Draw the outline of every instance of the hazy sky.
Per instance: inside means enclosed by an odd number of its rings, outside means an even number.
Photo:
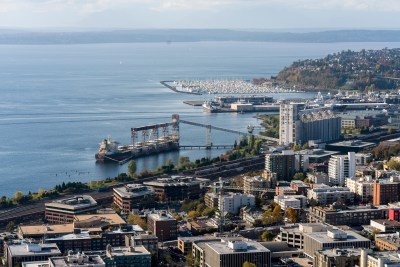
[[[0,28],[62,27],[85,28],[252,28],[269,29],[294,28],[400,28],[400,0],[0,0]]]

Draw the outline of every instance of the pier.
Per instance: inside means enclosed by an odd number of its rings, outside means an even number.
[[[98,161],[105,161],[123,164],[135,158],[162,153],[163,152],[172,151],[182,149],[190,150],[197,149],[204,149],[208,150],[213,149],[234,149],[233,145],[221,144],[213,144],[211,132],[213,130],[225,132],[242,136],[248,136],[252,135],[257,138],[274,142],[278,142],[278,139],[259,135],[253,135],[252,131],[244,132],[201,123],[194,122],[185,120],[181,120],[178,114],[173,114],[171,122],[155,124],[131,128],[131,136],[132,144],[125,146],[120,146],[116,149],[118,143],[108,139],[103,142],[103,150],[101,146],[96,156]],[[193,126],[205,128],[205,145],[180,144],[180,125],[181,123]],[[110,149],[113,153],[107,153],[109,150],[107,146],[114,148]]]
[[[200,93],[187,91],[179,90],[178,91],[177,87],[171,85],[168,83],[172,83],[175,81],[160,81],[161,84],[166,87],[175,92],[179,93],[183,93],[197,95],[203,95]]]
[[[232,149],[235,147],[232,145],[209,145],[211,146],[203,145],[180,145],[179,148],[185,150],[202,149],[214,149],[212,148],[219,149]]]

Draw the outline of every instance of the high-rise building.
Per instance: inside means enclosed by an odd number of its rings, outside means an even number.
[[[355,166],[356,168],[355,159],[355,153],[353,152],[348,152],[348,155],[333,155],[329,161],[328,172],[329,178],[329,182],[334,185],[339,185],[344,184],[346,178],[353,177],[355,176]]]
[[[301,122],[299,119],[299,113],[301,109],[304,109],[305,105],[302,103],[281,103],[280,108],[280,144],[287,145],[297,143],[299,131],[298,131],[301,127]]]
[[[281,154],[266,154],[265,157],[265,172],[272,173],[276,173],[276,176],[277,180],[288,180],[286,181],[292,180],[293,177],[296,171],[295,168],[295,155],[293,151],[291,150],[286,150],[281,152]]]
[[[341,129],[341,118],[336,116],[331,110],[324,108],[305,109],[306,104],[302,103],[292,103],[282,102],[280,108],[280,144],[284,145],[295,144],[304,144],[311,140],[318,140],[322,142],[326,142],[338,140],[340,139]]]

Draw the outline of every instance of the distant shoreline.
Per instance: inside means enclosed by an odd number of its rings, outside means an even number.
[[[118,30],[88,31],[84,32],[80,31],[65,31],[65,32],[25,30],[0,30],[0,44],[5,45],[57,45],[80,44],[97,44],[120,43],[163,43],[170,44],[174,43],[213,42],[263,42],[286,43],[329,43],[352,42],[400,42],[400,30],[335,30],[315,32],[278,32],[219,29],[186,29],[164,30]]]

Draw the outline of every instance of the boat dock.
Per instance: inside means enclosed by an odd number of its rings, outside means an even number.
[[[202,106],[204,102],[205,101],[183,101],[183,103],[191,106]]]
[[[183,93],[197,95],[202,95],[201,93],[186,91],[182,90],[178,90],[176,86],[169,85],[171,84],[169,83],[174,83],[174,81],[160,81],[160,83],[164,86],[177,93]]]

